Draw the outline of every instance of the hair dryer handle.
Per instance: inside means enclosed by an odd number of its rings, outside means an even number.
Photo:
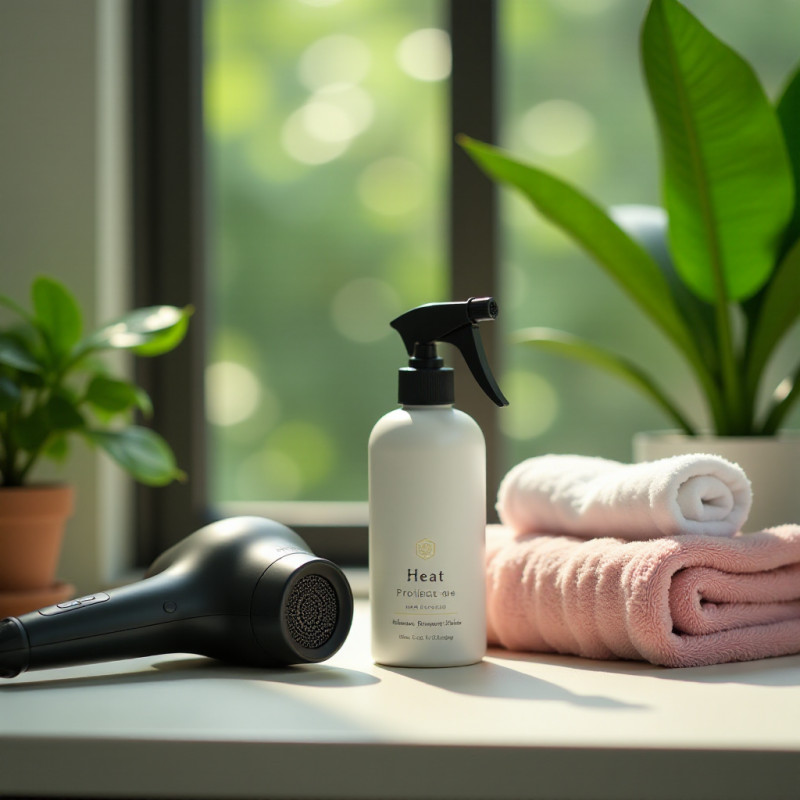
[[[105,592],[100,592],[5,620],[0,625],[0,676],[11,677],[27,670],[181,651],[180,642],[185,633],[187,620],[204,611],[195,607],[189,593],[181,593],[181,580],[163,574],[149,579]]]

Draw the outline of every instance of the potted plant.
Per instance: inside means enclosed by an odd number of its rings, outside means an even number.
[[[663,210],[629,208],[607,211],[571,185],[494,147],[461,136],[460,143],[489,176],[520,191],[544,217],[564,230],[607,272],[683,355],[705,398],[713,439],[706,438],[659,382],[631,360],[596,343],[551,329],[531,328],[514,337],[528,346],[598,366],[624,379],[662,408],[681,434],[668,442],[692,451],[714,451],[738,460],[754,483],[754,523],[800,521],[795,477],[800,467],[800,437],[780,434],[788,413],[800,395],[800,364],[776,387],[765,387],[765,370],[779,344],[800,315],[800,133],[800,71],[793,73],[775,106],[770,103],[752,67],[675,0],[652,0],[641,31],[641,56],[646,83],[660,134]],[[782,496],[790,505],[774,510],[776,484],[788,474],[792,485]],[[648,458],[672,453],[665,445],[638,453]],[[754,462],[740,444],[760,453]],[[764,474],[764,458],[778,470]]]
[[[163,485],[182,477],[169,446],[156,432],[130,422],[135,410],[149,415],[152,406],[146,393],[132,382],[113,376],[101,357],[104,351],[127,350],[142,356],[155,356],[173,349],[184,337],[191,310],[162,306],[138,309],[84,336],[81,310],[70,291],[51,277],[37,277],[31,285],[31,311],[0,294],[0,303],[12,312],[12,323],[0,330],[0,616],[18,613],[63,599],[73,587],[54,583],[64,525],[73,507],[73,489],[68,484],[36,483],[34,477],[41,461],[66,462],[72,439],[78,437],[106,452],[138,481],[152,485]]]

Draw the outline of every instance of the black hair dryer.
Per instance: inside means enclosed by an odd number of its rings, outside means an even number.
[[[303,539],[282,524],[258,517],[237,517],[216,522],[196,531],[158,557],[141,581],[0,621],[0,677],[11,678],[27,670],[184,651],[238,664],[272,666],[323,661],[336,653],[349,632],[353,611],[352,592],[344,574],[334,563],[311,554]]]

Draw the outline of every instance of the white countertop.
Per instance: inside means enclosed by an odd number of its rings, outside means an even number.
[[[593,661],[569,657],[491,651],[482,664],[452,669],[388,669],[370,663],[367,604],[359,602],[351,635],[339,653],[326,663],[271,671],[234,668],[192,656],[177,655],[36,672],[0,683],[0,796],[304,798],[566,798],[602,800],[700,798],[775,800],[800,797],[800,656],[703,668],[667,669],[641,663]]]

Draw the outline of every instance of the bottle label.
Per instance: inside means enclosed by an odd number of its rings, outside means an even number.
[[[398,639],[403,640],[437,642],[453,641],[457,630],[463,625],[457,610],[457,590],[449,586],[443,569],[430,571],[419,567],[407,567],[405,585],[396,587],[395,605],[396,611],[391,623],[398,628]],[[416,550],[418,558],[429,559],[435,555],[435,541],[426,538],[416,542]]]
[[[479,562],[472,570],[463,565],[448,566],[443,549],[432,536],[410,542],[401,548],[406,557],[401,560],[401,552],[396,552],[384,572],[391,579],[377,588],[372,600],[374,643],[377,660],[390,663],[424,666],[452,663],[469,663],[480,658],[485,647],[484,582]]]

